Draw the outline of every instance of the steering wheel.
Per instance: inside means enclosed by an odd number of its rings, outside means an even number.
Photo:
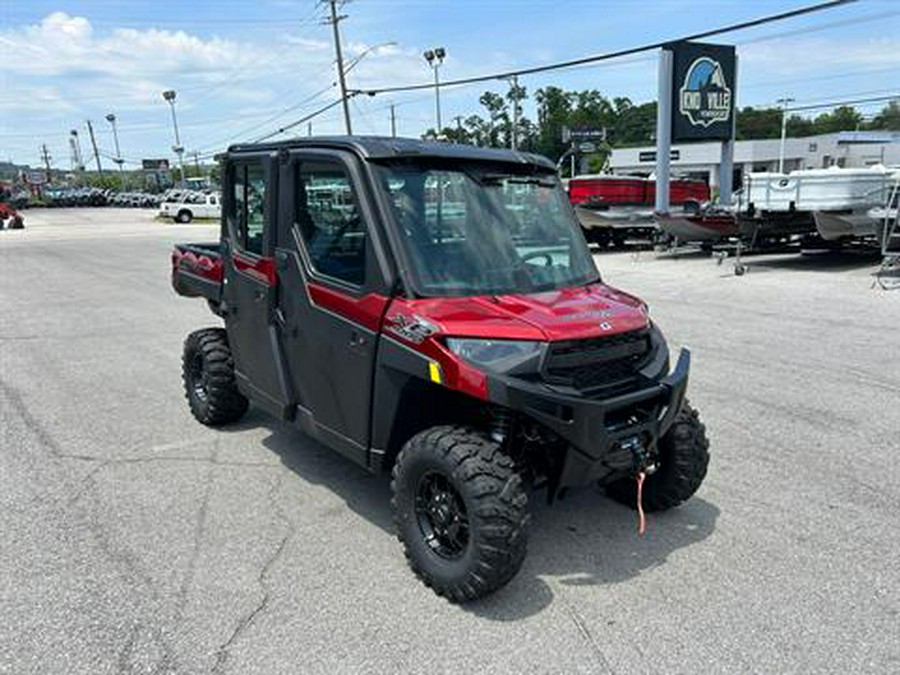
[[[521,259],[523,263],[535,258],[543,258],[545,262],[545,266],[550,267],[553,265],[553,259],[551,255],[546,252],[538,251],[525,254]]]

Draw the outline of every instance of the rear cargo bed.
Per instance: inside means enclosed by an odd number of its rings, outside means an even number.
[[[216,243],[208,243],[176,244],[172,253],[172,284],[177,294],[188,297],[203,297],[217,305],[220,300],[223,275],[223,268],[220,251],[220,244]]]

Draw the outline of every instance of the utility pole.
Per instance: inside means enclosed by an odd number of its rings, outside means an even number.
[[[787,105],[795,100],[795,99],[787,97],[780,98],[776,101],[781,104],[782,116],[781,132],[779,156],[778,169],[778,173],[783,173],[786,137],[787,109]]]
[[[511,95],[513,107],[513,118],[511,136],[511,149],[515,151],[518,150],[518,126],[519,110],[518,87],[518,80],[517,75],[513,75],[510,77],[511,87]]]
[[[390,105],[391,135],[392,137],[396,137],[396,123],[395,106],[392,102]]]
[[[193,154],[195,166],[198,176],[202,176],[201,168],[199,160],[199,151],[195,150]]]
[[[46,168],[47,174],[47,181],[50,182],[51,165],[50,163],[51,159],[46,144],[42,144],[41,154],[41,158]]]
[[[310,122],[308,122],[307,127],[307,134],[310,138],[313,134],[312,127],[312,123]]]
[[[95,137],[91,121],[87,120],[86,122],[90,137],[97,166],[98,173],[102,178],[103,172],[100,156],[97,146]]]
[[[328,0],[330,7],[331,19],[326,21],[332,25],[338,74],[342,100],[342,104],[345,121],[346,135],[352,135],[352,130],[347,93],[346,81],[343,62],[340,34],[338,24],[340,20],[347,18],[346,15],[337,15],[337,4],[338,0]]]

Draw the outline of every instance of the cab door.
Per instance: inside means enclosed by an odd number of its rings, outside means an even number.
[[[269,156],[262,154],[233,160],[225,167],[227,172],[223,197],[225,211],[222,254],[224,269],[222,310],[235,363],[235,370],[238,386],[254,403],[281,419],[289,416],[290,395],[284,372],[283,359],[278,341],[276,311],[278,280],[272,251],[275,245],[277,206],[275,162]]]
[[[373,375],[379,330],[389,299],[379,259],[374,225],[376,214],[365,197],[363,179],[354,156],[340,151],[299,151],[292,154],[290,164],[282,174],[289,185],[292,217],[282,230],[276,251],[277,268],[285,283],[278,302],[285,321],[284,344],[292,388],[296,395],[301,426],[360,464],[368,464]]]

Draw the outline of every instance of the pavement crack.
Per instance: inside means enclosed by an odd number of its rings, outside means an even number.
[[[0,392],[8,399],[10,407],[23,421],[28,431],[36,437],[41,447],[45,448],[48,452],[56,457],[63,456],[62,449],[40,421],[31,413],[18,391],[0,378]]]
[[[111,463],[107,460],[100,461],[84,476],[76,492],[67,500],[67,506],[71,506],[77,502],[90,490],[96,487],[96,475]]]
[[[193,545],[191,554],[184,577],[180,585],[176,601],[175,625],[176,629],[183,621],[183,615],[191,585],[194,579],[203,541],[207,530],[208,515],[214,475],[214,464],[210,463],[206,474],[203,500],[198,511],[193,536]],[[218,453],[218,447],[214,452],[214,458]]]
[[[260,615],[265,612],[268,607],[272,592],[267,581],[267,577],[271,569],[279,559],[296,531],[296,524],[285,515],[278,504],[275,498],[282,485],[284,474],[280,474],[268,493],[268,498],[273,507],[276,514],[286,525],[286,532],[275,549],[262,566],[256,580],[263,591],[263,595],[259,602],[247,613],[241,618],[228,638],[219,648],[216,652],[212,672],[216,674],[224,672],[232,647]]]
[[[563,599],[563,605],[566,612],[598,660],[607,672],[615,674],[616,671],[612,668],[599,645],[597,643],[593,635],[576,609]]]

